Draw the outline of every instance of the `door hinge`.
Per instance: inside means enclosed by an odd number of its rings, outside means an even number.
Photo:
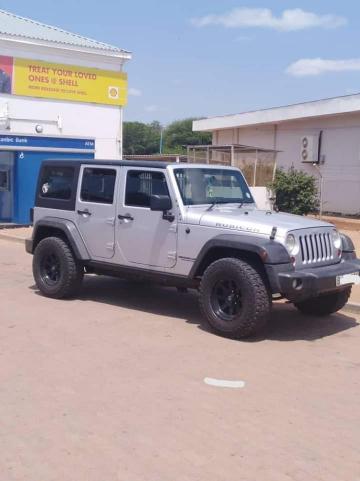
[[[169,260],[170,259],[171,259],[175,260],[176,258],[176,253],[177,255],[176,251],[169,251],[167,256]]]
[[[115,225],[115,217],[110,217],[112,218],[107,218],[106,220],[106,224],[109,224],[113,226]]]
[[[113,242],[108,242],[110,243],[106,243],[106,249],[109,250],[113,251],[114,249],[115,243]]]

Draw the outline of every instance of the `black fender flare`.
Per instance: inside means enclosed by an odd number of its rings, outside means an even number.
[[[340,233],[340,235],[342,243],[342,251],[345,252],[354,252],[355,250],[355,248],[352,239],[348,236],[342,233]]]
[[[205,243],[195,261],[189,274],[191,278],[195,278],[198,269],[210,251],[215,248],[229,248],[239,251],[252,253],[258,255],[263,264],[290,264],[291,262],[289,253],[283,245],[277,241],[266,238],[256,236],[244,235],[238,235],[224,234],[211,239]]]
[[[32,239],[32,254],[35,249],[38,242],[39,235],[39,231],[41,231],[41,228],[47,228],[59,230],[64,234],[70,245],[77,259],[85,261],[90,260],[90,256],[88,251],[82,238],[75,224],[71,221],[67,219],[63,219],[48,217],[44,217],[44,218],[35,223]]]

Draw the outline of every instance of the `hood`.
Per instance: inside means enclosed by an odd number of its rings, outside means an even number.
[[[216,206],[210,211],[191,208],[188,210],[185,222],[199,225],[227,230],[238,231],[270,236],[273,227],[277,227],[277,237],[285,237],[289,231],[304,229],[326,227],[333,227],[332,224],[327,223],[320,220],[290,214],[267,211],[245,206],[240,208],[227,206]]]

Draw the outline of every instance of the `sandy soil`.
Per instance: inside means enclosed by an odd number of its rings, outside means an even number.
[[[5,481],[335,481],[358,481],[360,470],[359,445],[360,441],[359,360],[360,329],[356,317],[340,314],[320,320],[302,316],[288,304],[275,306],[270,324],[262,337],[249,342],[230,341],[208,333],[199,327],[200,316],[195,294],[178,294],[176,290],[130,284],[114,279],[89,276],[78,300],[59,301],[42,298],[35,288],[31,274],[31,256],[26,255],[22,245],[0,240],[0,390],[1,408],[0,465],[1,479]],[[204,384],[205,377],[229,380],[244,380],[245,388],[227,389]]]

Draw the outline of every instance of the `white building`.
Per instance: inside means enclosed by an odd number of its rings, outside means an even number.
[[[292,166],[312,174],[323,181],[323,211],[347,214],[360,214],[360,94],[287,106],[193,121],[193,131],[211,131],[214,145],[244,144],[279,151],[276,156],[277,166],[287,169]]]
[[[131,58],[131,54],[125,50],[0,10],[0,222],[28,223],[28,209],[32,206],[38,169],[42,160],[65,156],[70,158],[85,157],[89,158],[120,159],[122,155],[122,116],[127,94],[127,78],[123,71],[124,63]]]

